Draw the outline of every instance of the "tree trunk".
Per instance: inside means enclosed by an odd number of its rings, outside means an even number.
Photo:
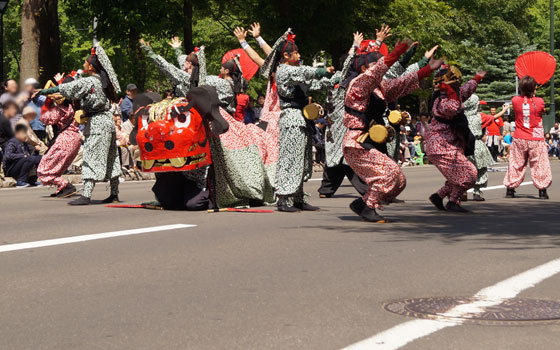
[[[183,43],[186,54],[188,54],[194,50],[193,35],[192,29],[193,25],[193,5],[192,0],[183,0],[183,14],[184,18],[183,25]]]
[[[43,2],[43,0],[24,0],[22,11],[22,33],[21,64],[20,79],[21,85],[28,78],[32,77],[37,78],[39,75],[39,48],[40,44],[39,23],[40,13]]]
[[[144,91],[146,80],[146,71],[147,73],[146,61],[144,55],[142,54],[140,46],[138,44],[140,37],[139,33],[135,28],[131,28],[129,34],[129,52],[133,59],[133,62],[136,62],[135,67],[133,71],[133,81],[127,82],[123,82],[126,84],[133,83],[137,86],[140,91]]]
[[[54,77],[53,76],[61,71],[61,60],[62,62],[58,10],[58,0],[43,0],[43,4],[41,14],[39,21],[40,40],[39,51],[39,81],[43,84]]]

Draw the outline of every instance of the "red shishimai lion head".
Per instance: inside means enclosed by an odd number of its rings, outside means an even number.
[[[147,172],[159,172],[186,171],[195,169],[212,164],[209,142],[201,115],[185,98],[180,98],[171,100],[166,100],[149,106],[149,115],[139,116],[137,140],[141,155],[142,171]]]

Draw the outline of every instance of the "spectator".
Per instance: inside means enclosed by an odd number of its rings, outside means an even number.
[[[253,110],[255,118],[255,122],[258,122],[260,119],[261,115],[265,100],[265,96],[259,94],[257,99],[257,103],[256,106],[253,107]]]
[[[25,81],[24,86],[24,91],[22,94],[22,98],[25,98],[24,106],[21,106],[24,108],[28,106],[33,108],[35,111],[35,119],[30,122],[30,126],[32,130],[35,134],[40,140],[45,140],[47,136],[46,128],[40,120],[41,112],[41,108],[44,104],[47,97],[42,95],[38,95],[33,98],[31,97],[34,95],[34,91],[40,88],[39,84],[37,80],[33,78],[30,78]]]
[[[126,90],[126,95],[120,105],[121,113],[121,117],[123,121],[127,121],[132,113],[133,113],[132,108],[133,110],[133,101],[137,94],[137,86],[132,83],[127,85]]]
[[[245,111],[244,122],[246,124],[254,124],[258,121],[255,115],[254,109],[255,109],[254,103],[254,99],[250,96],[249,97],[249,104]]]
[[[18,90],[18,86],[17,82],[13,79],[10,79],[5,82],[4,83],[4,92],[0,97],[0,104],[3,104],[2,105],[9,100],[15,100],[17,96]]]
[[[32,128],[31,124],[36,118],[37,114],[34,108],[30,106],[26,106],[24,109],[22,115],[24,116],[15,125],[22,125],[26,126],[28,139],[27,143],[36,149],[41,155],[45,154],[48,148],[42,140],[36,134]]]
[[[130,113],[129,119],[125,122],[123,122],[121,127],[124,132],[128,135],[130,136],[131,133],[135,126],[136,118],[135,114],[133,112],[131,115]]]
[[[422,137],[422,139],[425,139],[425,134],[427,130],[428,126],[428,116],[424,114],[421,114],[420,117],[420,121],[417,123],[415,128],[418,135]]]
[[[509,116],[504,114],[503,119],[502,135],[504,138],[507,134],[511,134],[513,133],[513,129],[512,125],[509,121]]]
[[[550,136],[551,134],[552,139],[556,140],[560,140],[560,128],[558,120],[551,129],[550,132]]]
[[[165,89],[163,98],[166,99],[172,99],[174,98],[174,94],[172,90],[166,90]]]
[[[545,136],[545,141],[547,145],[548,149],[548,153],[549,157],[560,157],[560,154],[559,141],[554,139],[549,132]]]
[[[326,119],[322,118],[317,120],[316,125],[315,123],[316,132],[313,136],[313,145],[316,150],[315,159],[316,163],[323,165],[326,161],[325,144],[325,132],[327,124]]]
[[[115,123],[117,140],[116,141],[119,148],[121,162],[121,166],[126,169],[128,169],[134,166],[132,151],[129,146],[130,146],[129,139],[129,135],[123,130],[121,116],[117,114],[113,115],[114,123]]]
[[[6,145],[4,157],[4,171],[6,175],[16,179],[16,187],[30,187],[30,181],[33,185],[40,186],[40,183],[36,183],[37,179],[36,175],[31,176],[31,174],[36,173],[36,170],[41,160],[41,156],[35,154],[35,150],[28,143],[27,130],[28,129],[25,125],[19,124],[15,126],[15,136]]]
[[[503,106],[502,110],[499,114],[494,107],[490,109],[490,114],[491,118],[484,118],[488,116],[483,113],[481,113],[483,120],[492,120],[486,128],[486,144],[493,158],[494,162],[498,162],[498,156],[503,148],[501,140],[502,140],[502,135],[500,129],[504,124],[502,117],[506,112],[509,107],[507,104]]]
[[[2,162],[2,158],[3,152],[8,141],[14,137],[13,128],[11,123],[11,119],[12,119],[17,115],[18,107],[14,100],[7,100],[2,106],[2,112],[0,115],[0,163]]]

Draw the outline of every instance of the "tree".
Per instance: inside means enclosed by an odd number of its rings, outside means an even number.
[[[39,45],[40,41],[39,24],[40,11],[43,0],[25,0],[23,5],[22,18],[22,36],[21,59],[21,70],[20,79],[22,83],[27,77],[37,77],[39,74]]]

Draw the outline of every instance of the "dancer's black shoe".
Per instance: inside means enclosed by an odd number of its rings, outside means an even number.
[[[313,206],[308,203],[295,203],[294,206],[296,208],[303,211],[319,211],[320,209],[319,207]]]
[[[102,202],[104,204],[119,203],[120,201],[118,195],[110,195],[110,196],[100,202]]]
[[[76,187],[70,183],[69,183],[55,196],[58,198],[66,198],[70,197],[76,193]]]
[[[473,197],[473,201],[477,201],[480,202],[485,201],[485,198],[483,197],[479,194],[474,194]]]
[[[446,209],[443,203],[443,200],[436,192],[429,197],[430,202],[439,210],[443,211],[447,210]]]
[[[543,190],[539,190],[539,199],[549,199],[549,197],[547,193],[547,190],[545,189],[541,189]]]
[[[449,201],[446,205],[446,210],[451,212],[464,213],[469,213],[470,211],[464,208],[455,202]]]
[[[506,198],[515,198],[515,189],[511,188],[507,188],[506,193]]]
[[[362,198],[358,198],[351,203],[349,207],[355,214],[360,215],[362,211],[366,206]]]
[[[73,206],[84,205],[89,205],[91,202],[90,198],[84,197],[85,196],[80,196],[80,197],[76,199],[69,202],[68,203],[68,204]]]
[[[379,223],[387,223],[388,221],[387,219],[377,213],[375,209],[372,209],[366,206],[365,206],[363,210],[361,211],[360,216],[361,217],[365,220],[370,222]]]
[[[277,211],[284,212],[293,213],[298,212],[301,210],[293,206],[278,206],[277,209]]]

